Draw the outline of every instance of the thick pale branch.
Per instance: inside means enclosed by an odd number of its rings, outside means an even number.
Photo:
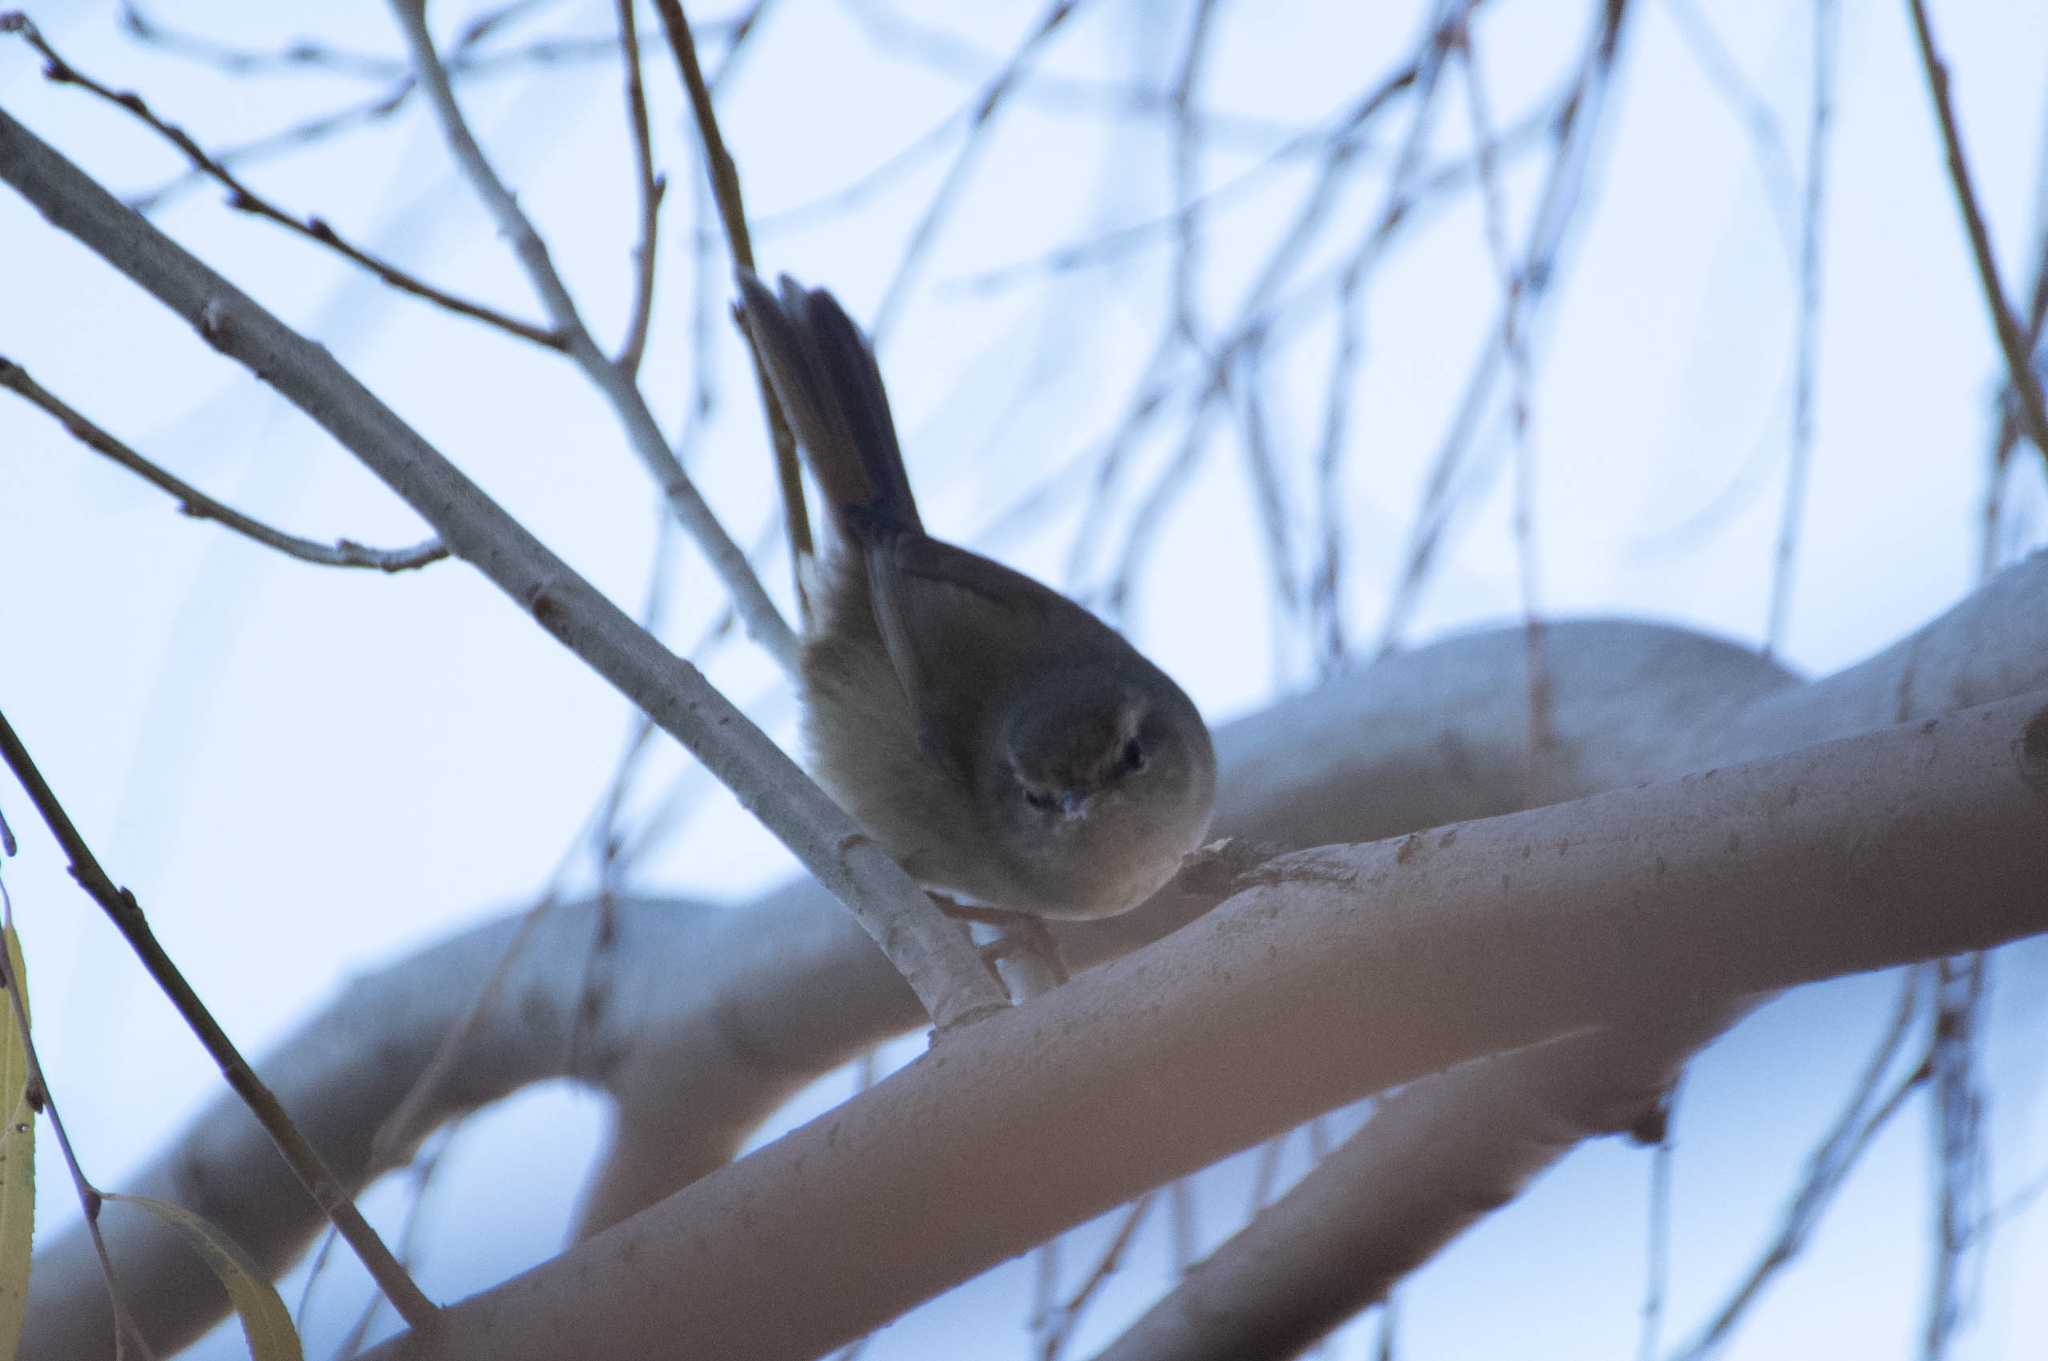
[[[2001,943],[2048,928],[2048,692],[2033,695],[1740,766],[1360,847],[1327,848],[1274,861],[1270,883],[1241,893],[1189,928],[974,1028],[836,1110],[555,1259],[450,1309],[433,1337],[401,1336],[372,1356],[541,1358],[599,1327],[617,1350],[807,1358],[1068,1226],[1337,1104],[1475,1057],[1605,1023],[1639,1024],[1749,993]],[[832,1290],[790,1292],[790,1279],[832,1283]]]
[[[1835,676],[1805,686],[1743,648],[1647,623],[1563,621],[1552,628],[1558,773],[1566,792],[1582,793],[1751,757],[2048,685],[2048,554],[2013,568],[1899,644]],[[600,1229],[658,1200],[729,1156],[738,1129],[767,1116],[790,1074],[816,1075],[919,1019],[908,991],[824,892],[805,882],[734,914],[734,932],[760,952],[741,965],[683,935],[641,937],[631,955],[720,999],[715,1007],[684,1007],[689,1024],[621,1019],[643,1039],[599,1078],[619,1102],[618,1133],[586,1205],[586,1225]],[[1524,735],[1519,629],[1459,637],[1340,675],[1323,687],[1221,728],[1220,834],[1296,845],[1386,835],[1514,807]],[[1187,922],[1208,903],[1170,894],[1125,917],[1061,931],[1063,951],[1078,966],[1115,956]],[[36,1328],[54,1317],[103,1317],[83,1235],[68,1235],[35,1268]],[[374,1014],[391,1032],[365,1034],[334,1013],[307,1030],[350,1052],[405,1052],[410,1012],[384,1007]],[[316,1224],[286,1200],[250,1200],[229,1232],[300,1243]],[[205,1119],[167,1153],[155,1179],[233,1144]],[[363,1145],[391,1107],[368,1099],[348,1105]],[[305,1060],[296,1046],[260,1066],[283,1089]],[[693,1093],[755,1093],[753,1109],[698,1104]],[[741,1081],[722,1047],[734,1041],[763,1072]],[[92,1357],[104,1354],[104,1321],[98,1346],[34,1348],[35,1355]],[[212,1300],[168,1287],[159,1298],[181,1300],[204,1323]],[[561,1047],[535,1039],[548,1075],[558,1075]],[[570,952],[559,966],[580,981],[579,957]],[[443,977],[427,955],[415,980]],[[338,1170],[363,1174],[360,1163],[336,1156]],[[1456,1129],[1459,1107],[1449,1107],[1445,1130]]]
[[[548,549],[319,347],[288,328],[85,176],[10,117],[0,111],[0,175],[65,232],[77,238],[195,327],[210,344],[266,379],[411,504],[457,555],[474,565],[554,636],[691,751],[843,902],[899,966],[941,1029],[1008,1004],[962,933],[741,711]]]
[[[621,956],[691,988],[656,992],[620,987],[604,1014],[638,1039],[612,1066],[585,1072],[619,1100],[616,1139],[586,1203],[586,1226],[601,1229],[658,1200],[727,1158],[744,1131],[772,1110],[787,1082],[818,1074],[919,1020],[908,990],[826,894],[807,881],[730,915],[719,939],[749,947],[737,958],[683,930],[622,935]],[[2048,554],[2011,569],[1896,646],[1833,677],[1804,686],[1746,649],[1647,623],[1564,621],[1552,626],[1559,775],[1569,792],[1582,793],[1741,759],[2048,685]],[[1516,628],[1459,637],[1337,676],[1323,687],[1221,728],[1220,834],[1287,845],[1386,835],[1514,807],[1524,734],[1520,631]],[[337,1069],[307,1070],[309,1053],[409,1053],[415,1013],[386,1003],[357,1014],[344,1004],[309,1025],[303,1039],[259,1066],[284,1092],[325,1092]],[[69,1234],[37,1261],[32,1329],[55,1328],[52,1319],[99,1320],[96,1336],[79,1321],[78,1346],[32,1347],[34,1355],[96,1357],[105,1353],[104,1315],[83,1234]],[[1115,956],[1187,922],[1210,902],[1168,894],[1126,917],[1062,931],[1063,952],[1078,966]],[[241,1159],[215,1112],[170,1149],[146,1185],[163,1186],[189,1166],[210,1186]],[[287,1198],[252,1196],[223,1227],[265,1242],[302,1243],[317,1225]],[[323,1147],[364,1147],[391,1107],[343,1082],[334,1133],[313,1132]],[[477,990],[430,953],[393,969],[387,996],[446,988],[467,1003]],[[512,1034],[478,1040],[484,1049],[530,1041],[542,1076],[557,1076],[567,1047],[524,1032],[506,1011]],[[151,1297],[201,1327],[218,1313],[217,1297],[171,1284]],[[569,992],[581,989],[581,957],[572,949],[552,955]],[[342,1175],[370,1176],[360,1160],[331,1153]],[[1451,1102],[1442,1113],[1446,1135],[1460,1127],[1463,1105]],[[582,924],[562,928],[571,942],[590,938]],[[393,1059],[404,1087],[418,1074]],[[437,1037],[448,1021],[418,1020]]]
[[[1626,1131],[1659,1099],[1691,1051],[1713,1037],[1743,1009],[1733,1005],[1681,1011],[1638,1025],[1575,1036],[1421,1080],[1379,1103],[1368,1124],[1186,1277],[1096,1358],[1100,1361],[1228,1361],[1247,1356],[1291,1357],[1374,1301],[1471,1224],[1516,1197],[1527,1183],[1586,1138]]]

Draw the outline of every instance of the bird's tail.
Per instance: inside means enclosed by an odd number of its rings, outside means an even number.
[[[891,531],[922,531],[881,377],[867,340],[827,290],[804,288],[787,276],[781,277],[779,297],[749,270],[739,273],[740,301],[735,311],[755,346],[777,396],[842,531],[864,541]]]

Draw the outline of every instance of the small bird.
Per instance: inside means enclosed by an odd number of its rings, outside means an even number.
[[[819,557],[806,578],[808,614],[800,664],[804,736],[815,777],[866,831],[927,888],[967,905],[1050,918],[1093,918],[1125,912],[1158,890],[1205,837],[1214,799],[1215,759],[1206,725],[1184,692],[1115,631],[1068,598],[990,559],[927,536],[913,499],[882,380],[869,344],[829,292],[782,279],[779,297],[750,272],[740,272],[738,312],[831,510]]]

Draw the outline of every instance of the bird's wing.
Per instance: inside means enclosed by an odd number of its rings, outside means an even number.
[[[982,734],[987,708],[1014,673],[1020,638],[1041,649],[1068,624],[1068,612],[1088,617],[1078,607],[1025,576],[981,556],[920,534],[900,533],[865,539],[867,568],[876,621],[893,666],[909,700],[926,755],[958,777],[967,778]]]

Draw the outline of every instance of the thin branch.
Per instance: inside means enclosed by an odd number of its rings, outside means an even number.
[[[734,263],[741,270],[754,271],[755,260],[736,166],[726,148],[697,53],[691,27],[679,0],[655,0],[688,94],[700,137],[706,169]],[[749,342],[760,399],[768,422],[792,559],[792,569],[813,551],[793,431],[776,398],[764,362]],[[801,589],[801,573],[795,575]]]
[[[1321,157],[1338,154],[1360,161],[1372,147],[1364,141],[1364,129],[1351,126],[1352,116],[1347,114],[1334,129],[1318,128],[1291,141],[1268,157],[1194,198],[1187,207],[1061,244],[1031,257],[952,278],[941,285],[942,291],[985,294],[1034,282],[1041,276],[1109,266],[1136,250],[1147,249],[1180,232],[1184,216],[1206,214],[1240,200],[1311,150]],[[1415,199],[1447,193],[1476,181],[1477,164],[1470,157],[1447,160],[1417,175]],[[1555,110],[1547,107],[1517,120],[1495,139],[1499,153],[1521,152],[1548,140],[1556,121]],[[1414,66],[1396,73],[1382,88],[1407,89],[1413,82]]]
[[[145,12],[135,0],[121,0],[120,23],[134,40],[172,55],[213,68],[223,74],[239,77],[276,74],[295,75],[311,69],[334,75],[382,79],[404,74],[405,64],[391,58],[346,50],[325,42],[302,38],[294,39],[275,49],[240,47],[187,31],[170,28]],[[468,21],[460,40],[465,47],[481,42],[526,13],[545,7],[549,0],[511,0]]]
[[[1269,340],[1273,316],[1281,305],[1266,303],[1294,270],[1334,204],[1355,146],[1342,136],[1327,146],[1313,186],[1246,291],[1240,316],[1228,333],[1205,352],[1179,453],[1146,496],[1127,527],[1125,545],[1109,589],[1112,602],[1120,600],[1164,509],[1178,493],[1171,481],[1193,468],[1210,405],[1228,390],[1229,368],[1243,348]],[[1074,536],[1067,564],[1068,579],[1079,580],[1091,547],[1109,538],[1105,525],[1113,501],[1112,491],[1139,436],[1163,412],[1175,356],[1190,345],[1176,318],[1169,318],[1126,413],[1097,463],[1086,511]],[[1383,79],[1354,104],[1344,130],[1356,131],[1391,105],[1397,94],[1414,90],[1418,110],[1393,175],[1387,207],[1369,241],[1382,245],[1408,217],[1406,188],[1414,167],[1419,164],[1443,45],[1441,26],[1433,10],[1422,54],[1411,69]]]
[[[1783,643],[1791,603],[1794,560],[1813,452],[1822,275],[1821,244],[1826,167],[1835,78],[1835,53],[1839,16],[1835,0],[1814,0],[1812,100],[1799,254],[1799,299],[1795,335],[1795,372],[1786,488],[1776,546],[1763,653],[1772,656]]]
[[[1347,648],[1344,620],[1344,545],[1346,520],[1342,474],[1348,431],[1350,398],[1363,350],[1363,256],[1353,256],[1357,267],[1348,267],[1339,280],[1336,335],[1323,406],[1323,421],[1317,456],[1318,561],[1310,583],[1307,603],[1315,632],[1315,651],[1319,674],[1328,675],[1344,658]]]
[[[1984,1126],[1985,1097],[1979,1086],[1977,1046],[1984,999],[1986,957],[1981,953],[1935,962],[1934,1033],[1928,1056],[1936,1162],[1934,1185],[1934,1242],[1921,1351],[1924,1361],[1941,1361],[1967,1313],[1963,1277],[1966,1257],[1982,1245],[1978,1230],[1986,1212],[1988,1174]]]
[[[256,1075],[157,940],[132,892],[114,885],[51,790],[5,716],[0,713],[0,752],[68,859],[72,875],[105,912],[268,1135],[299,1180],[348,1243],[408,1325],[421,1331],[432,1328],[438,1311],[356,1208],[346,1189],[291,1120],[269,1088]]]
[[[1053,0],[1024,39],[1016,46],[1003,69],[983,89],[969,114],[965,140],[908,237],[895,270],[874,313],[870,332],[877,345],[893,322],[920,270],[928,261],[931,243],[979,160],[998,109],[1053,34],[1074,12],[1084,0]]]
[[[1518,271],[1531,304],[1521,318],[1525,330],[1532,329],[1540,306],[1552,297],[1554,278],[1569,231],[1583,201],[1586,178],[1630,8],[1627,0],[1611,0],[1602,6],[1572,88],[1553,127],[1555,155],[1532,222]],[[1393,651],[1419,600],[1449,527],[1467,451],[1490,411],[1489,400],[1505,351],[1504,322],[1488,335],[1427,476],[1417,517],[1381,630],[1378,652],[1382,657]]]
[[[376,69],[390,81],[386,89],[251,139],[209,153],[222,166],[235,166],[282,155],[320,142],[344,132],[388,119],[412,99],[418,88],[409,66],[403,60],[378,58]],[[471,50],[494,29],[489,13],[467,25],[443,58],[453,80],[500,76],[532,69],[615,56],[620,48],[616,35],[598,37],[548,38],[490,52]],[[180,174],[127,199],[139,211],[154,211],[207,178],[200,170],[189,167]],[[275,53],[244,53],[252,59],[271,58],[285,62],[291,53],[326,51],[317,44],[295,44]],[[730,26],[736,42],[741,30],[739,23]]]
[[[1007,61],[1011,53],[981,47],[949,31],[916,20],[872,0],[847,0],[843,7],[864,28],[876,53],[893,60],[909,58],[960,80],[980,84]],[[1093,118],[1100,114],[1175,119],[1179,116],[1173,91],[1146,84],[1031,70],[1021,74],[1011,97],[1034,104],[1049,115]],[[1189,114],[1203,137],[1230,141],[1239,146],[1264,150],[1298,135],[1298,127],[1251,114],[1192,108]],[[955,110],[934,133],[950,129],[971,114],[972,102]]]
[[[1232,387],[1237,392],[1243,424],[1242,443],[1275,596],[1275,628],[1276,678],[1285,681],[1286,639],[1301,609],[1301,592],[1295,580],[1293,544],[1285,489],[1273,450],[1263,391],[1263,344],[1244,347]]]
[[[1455,42],[1461,56],[1481,183],[1487,246],[1502,289],[1501,337],[1510,375],[1509,398],[1514,460],[1512,526],[1523,617],[1527,679],[1527,753],[1523,785],[1524,802],[1532,806],[1549,800],[1549,752],[1555,744],[1550,713],[1552,684],[1539,602],[1538,553],[1535,537],[1531,366],[1522,319],[1526,277],[1515,261],[1509,240],[1508,209],[1495,161],[1493,122],[1471,34],[1471,21],[1468,14],[1455,21]]]
[[[1058,1306],[1046,1327],[1040,1349],[1041,1361],[1058,1361],[1079,1322],[1082,1313],[1117,1270],[1137,1231],[1156,1197],[1156,1193],[1149,1193],[1132,1201],[1125,1209],[1109,1242],[1090,1271],[1065,1302]]]
[[[1193,116],[1193,102],[1201,77],[1217,10],[1216,0],[1197,0],[1171,99],[1173,113],[1171,158],[1174,201],[1175,250],[1172,274],[1172,294],[1175,322],[1189,342],[1197,344],[1200,333],[1198,286],[1201,261],[1201,219],[1195,211],[1203,146],[1201,132]]]
[[[325,566],[372,569],[392,573],[420,568],[449,557],[449,550],[437,537],[405,549],[372,548],[343,538],[329,545],[287,534],[228,507],[151,462],[34,381],[19,365],[0,355],[0,386],[11,390],[57,419],[72,437],[177,499],[181,512],[193,518],[214,521],[243,536],[299,560]]]
[[[1651,1151],[1645,1254],[1646,1262],[1644,1297],[1641,1309],[1642,1324],[1637,1353],[1638,1361],[1654,1361],[1660,1347],[1670,1278],[1673,1144],[1670,1129],[1678,1092],[1675,1086],[1662,1103],[1660,1137]]]
[[[1972,183],[1951,99],[1947,68],[1937,52],[1923,0],[1907,0],[1958,203],[1985,298],[2026,434],[2044,460],[2048,462],[2048,402],[2044,402],[2042,384],[2032,365],[2029,343],[2010,307],[1999,276],[1996,259]]]
[[[1838,1119],[1808,1157],[1805,1178],[1792,1197],[1777,1232],[1710,1321],[1675,1356],[1673,1361],[1703,1361],[1725,1341],[1767,1283],[1798,1255],[1826,1209],[1872,1141],[1915,1091],[1928,1080],[1932,1073],[1924,1057],[1879,1100],[1879,1086],[1903,1049],[1920,1002],[1916,972],[1909,971],[1903,978],[1895,1007]]]
[[[459,1120],[446,1126],[441,1136],[411,1161],[406,1170],[410,1196],[400,1231],[398,1251],[401,1259],[410,1263],[417,1260],[427,1218],[425,1212],[428,1194],[445,1155],[453,1145],[462,1126]],[[363,1349],[369,1329],[381,1312],[382,1295],[372,1294],[366,1301],[333,1353],[334,1361],[349,1361]],[[309,1295],[312,1279],[310,1275],[307,1283]]]
[[[666,180],[655,171],[636,20],[636,0],[617,0],[619,41],[623,58],[626,106],[635,162],[635,179],[639,208],[639,239],[634,251],[635,285],[629,323],[616,363],[630,376],[637,377],[646,346],[654,296],[659,215]]]
[[[44,76],[55,84],[73,84],[129,113],[180,151],[196,169],[228,190],[228,206],[272,222],[341,255],[395,289],[550,349],[564,348],[564,336],[469,299],[449,293],[342,238],[322,217],[296,217],[254,192],[225,165],[213,157],[180,128],[161,119],[138,94],[116,91],[81,72],[59,56],[25,15],[13,12],[0,14],[0,33],[19,33],[45,60]]]
[[[740,550],[721,525],[665,441],[635,381],[596,346],[551,259],[548,248],[478,145],[464,118],[426,26],[424,0],[393,0],[392,6],[423,87],[454,158],[513,249],[565,343],[566,352],[614,408],[630,444],[729,591],[749,635],[789,674],[796,665],[797,641]]]
[[[416,83],[407,75],[379,94],[354,101],[238,143],[227,144],[209,153],[211,161],[222,167],[234,167],[263,161],[311,147],[348,131],[384,121],[401,109],[416,90]],[[149,189],[127,195],[127,204],[138,212],[153,213],[211,179],[205,172],[192,165]]]
[[[1997,404],[1997,424],[1990,452],[1979,561],[1979,580],[1989,579],[2000,563],[2000,532],[2003,515],[2006,476],[2019,437],[2015,398],[2008,383],[2002,385]],[[2034,237],[2034,280],[2028,318],[2027,351],[2031,358],[2040,346],[2044,322],[2048,322],[2048,130],[2044,130],[2040,151],[2041,161],[2036,173]]]

